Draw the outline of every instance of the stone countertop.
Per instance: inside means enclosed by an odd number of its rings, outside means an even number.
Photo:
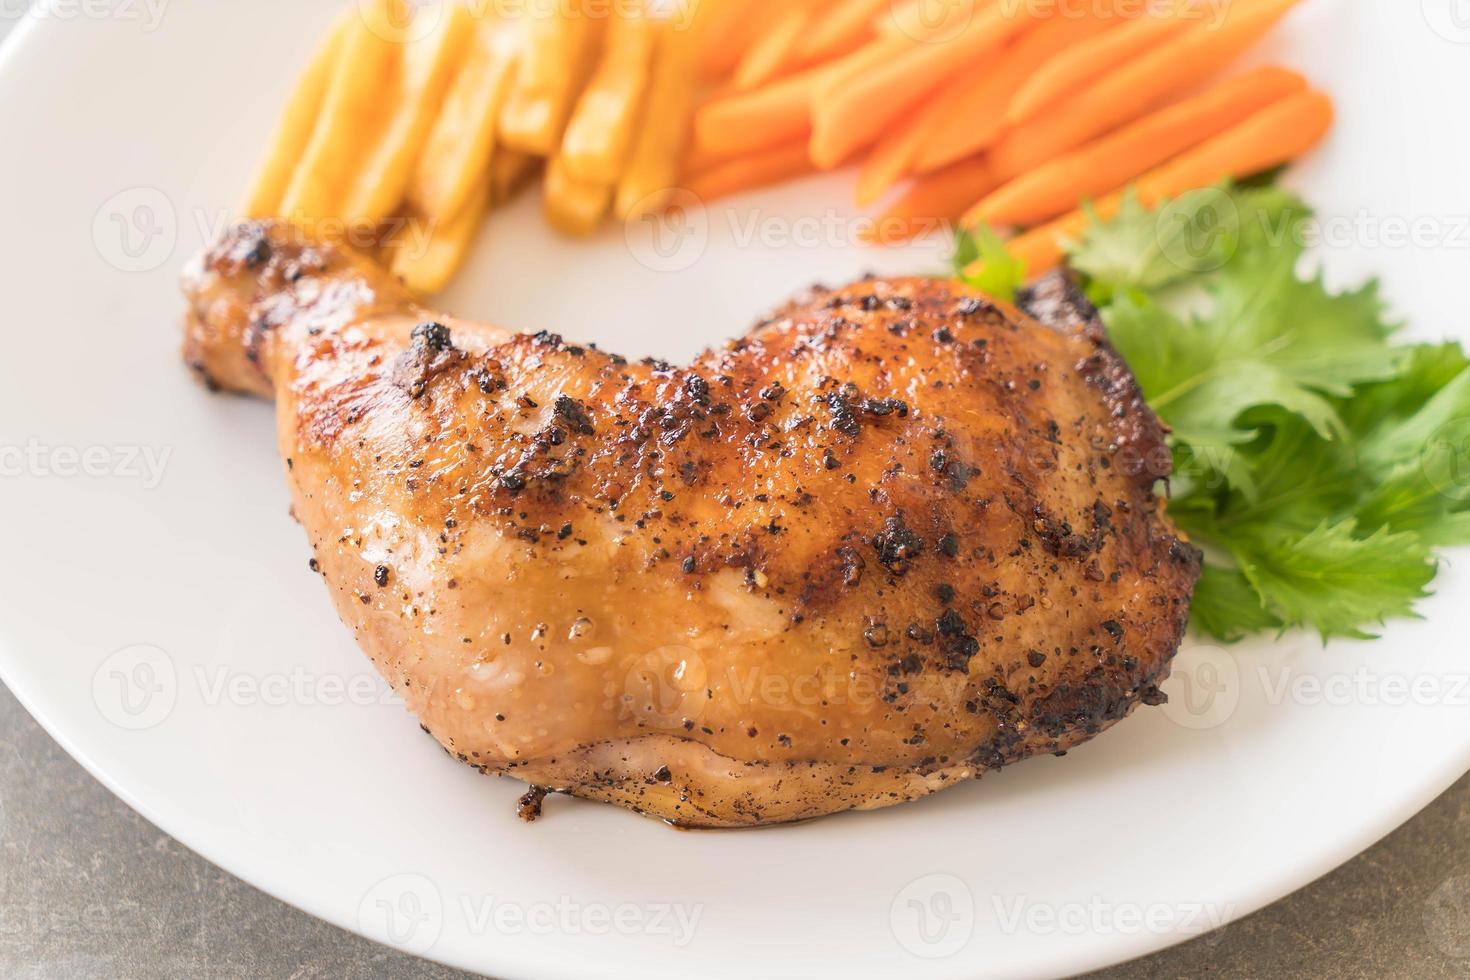
[[[416,960],[311,918],[255,890],[186,850],[116,799],[65,754],[0,686],[0,976],[18,980],[225,978],[464,978],[470,975]],[[1253,916],[1171,950],[1094,975],[1109,980],[1203,976],[1462,978],[1470,974],[1470,777],[1465,778],[1425,811],[1368,852],[1327,877]]]

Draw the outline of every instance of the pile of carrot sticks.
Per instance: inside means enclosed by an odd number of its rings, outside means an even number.
[[[1146,206],[1197,188],[1274,169],[1310,151],[1330,130],[1332,101],[1293,70],[1269,65],[1231,75],[1231,65],[1286,15],[1298,0],[846,0],[701,0],[703,73],[714,90],[696,110],[681,183],[704,201],[848,164],[858,164],[857,203],[887,203],[871,226],[872,242],[897,242],[953,222],[1012,230],[1011,250],[1035,275],[1061,262],[1063,243],[1086,227],[1085,201],[1105,218],[1116,211],[1130,185]]]

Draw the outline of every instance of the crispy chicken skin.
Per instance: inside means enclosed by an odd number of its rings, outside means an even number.
[[[1049,325],[941,279],[866,280],[836,291],[817,289],[686,368],[627,360],[548,334],[518,334],[449,319],[421,307],[371,261],[269,222],[237,225],[187,272],[186,360],[212,386],[273,397],[294,507],[342,620],[429,732],[458,760],[550,789],[612,802],[686,826],[747,827],[908,801],[1034,754],[1061,752],[1105,730],[1140,702],[1154,704],[1184,629],[1200,558],[1169,523],[1154,484],[1169,471],[1163,430],[1089,310],[1060,278],[1045,281],[1021,302]]]

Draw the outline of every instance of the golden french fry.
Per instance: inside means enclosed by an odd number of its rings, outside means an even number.
[[[544,210],[548,221],[559,230],[569,235],[584,236],[592,234],[597,228],[610,207],[613,189],[611,184],[581,181],[569,176],[561,158],[555,157],[548,163],[544,183]]]
[[[422,295],[431,295],[443,289],[462,265],[489,206],[492,189],[490,175],[486,173],[472,191],[464,209],[450,220],[434,224],[427,242],[414,242],[411,236],[402,236],[395,246],[390,268],[409,288]]]
[[[298,81],[270,141],[270,149],[242,208],[242,215],[247,218],[260,218],[277,214],[299,162],[311,137],[322,109],[328,88],[341,53],[350,15],[344,13],[337,18]]]
[[[422,38],[410,36],[403,39],[399,73],[379,108],[381,123],[376,143],[361,162],[352,177],[343,208],[343,216],[354,224],[372,224],[392,214],[402,201],[427,136],[444,101],[450,83],[463,58],[475,24],[466,6],[446,3],[439,8],[419,8],[414,16],[434,18],[433,25]]]
[[[613,184],[621,176],[641,111],[648,82],[655,37],[655,23],[638,8],[617,7],[606,37],[606,43],[599,63],[590,81],[575,106],[562,141],[560,157],[569,177],[591,183]]]
[[[517,55],[517,33],[507,25],[491,18],[476,24],[469,51],[435,121],[406,194],[411,204],[425,214],[437,216],[459,214],[497,155],[495,143],[496,120],[513,81]]]
[[[357,165],[373,144],[382,98],[400,69],[401,47],[395,40],[394,23],[400,23],[398,0],[374,0],[362,3],[349,20],[319,116],[280,205],[279,212],[290,220],[305,221],[337,216],[345,199],[344,192]]]
[[[495,153],[491,163],[492,205],[498,206],[508,203],[530,180],[540,167],[541,158],[515,150],[501,149]]]
[[[525,42],[512,88],[501,111],[498,132],[502,144],[527,152],[550,157],[558,147],[571,109],[595,66],[605,16],[594,8],[595,0],[574,4],[573,0],[558,0],[551,11],[540,11],[527,18]],[[562,9],[572,3],[572,10]]]
[[[625,172],[618,186],[614,211],[623,220],[659,210],[666,204],[679,177],[680,162],[689,138],[696,101],[699,41],[686,29],[680,29],[675,25],[664,25],[658,36],[648,99]]]

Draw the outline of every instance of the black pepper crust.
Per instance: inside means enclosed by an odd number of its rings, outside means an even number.
[[[815,289],[688,367],[628,360],[547,333],[507,334],[422,311],[368,262],[330,246],[294,241],[281,228],[243,225],[201,260],[189,279],[188,361],[227,388],[276,395],[296,505],[324,577],[364,648],[448,752],[475,767],[703,826],[770,822],[912,798],[1033,754],[1062,751],[1097,734],[1141,703],[1154,704],[1185,627],[1200,555],[1175,532],[1156,489],[1170,475],[1166,434],[1086,302],[1060,277],[1039,282],[1011,309],[944,279],[866,279],[839,290]],[[623,685],[618,649],[593,661],[577,628],[550,635],[542,619],[579,617],[642,644],[699,630],[723,640],[696,651],[707,680],[680,716],[651,723],[625,700],[582,696]],[[730,678],[752,668],[790,693],[812,677],[849,685],[808,703],[777,703]],[[494,696],[454,697],[477,665],[512,662],[525,679]],[[360,530],[387,512],[398,538],[373,541]],[[572,747],[556,737],[573,727],[590,735]],[[546,711],[576,705],[561,727]],[[584,584],[568,599],[567,568]]]

